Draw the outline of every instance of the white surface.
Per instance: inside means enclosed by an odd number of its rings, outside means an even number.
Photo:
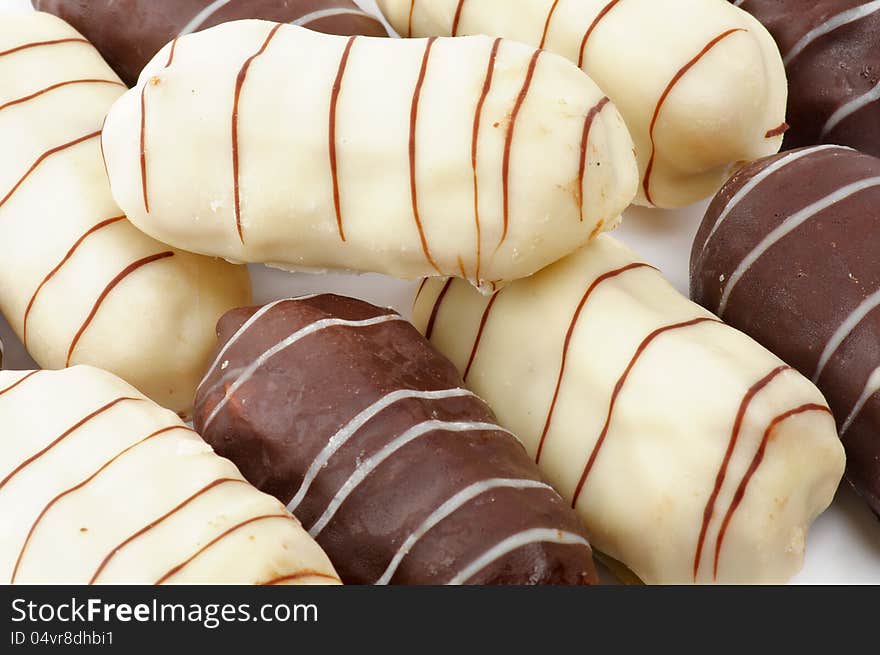
[[[809,536],[805,567],[793,582],[803,584],[880,584],[880,523],[845,484],[832,507],[817,520]],[[626,213],[623,224],[615,234],[638,252],[647,260],[660,268],[679,290],[687,294],[690,246],[705,207],[705,203],[678,211],[664,211],[633,208]],[[415,285],[375,275],[354,276],[338,274],[320,276],[296,275],[259,267],[252,267],[256,303],[263,303],[277,298],[313,292],[335,292],[356,296],[375,303],[394,307],[408,315]],[[33,365],[5,323],[0,318],[0,335],[6,345],[8,368],[27,368]],[[0,10],[29,7],[28,0],[0,0]],[[367,9],[374,7],[372,0],[358,0]]]

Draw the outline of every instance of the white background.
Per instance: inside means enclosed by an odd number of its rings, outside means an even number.
[[[798,583],[867,583],[880,584],[880,523],[850,489],[843,485],[832,507],[817,520],[809,536],[806,561],[803,571],[792,581]],[[679,290],[687,295],[688,281],[688,261],[691,243],[706,205],[702,204],[681,211],[664,211],[632,208],[626,212],[623,224],[615,234],[641,254],[643,258],[658,266]],[[377,275],[356,276],[339,274],[316,276],[289,274],[252,265],[256,303],[311,292],[334,292],[357,296],[378,304],[392,306],[408,315],[415,285]],[[0,336],[7,345],[7,368],[29,368],[33,365],[1,317]],[[30,0],[0,0],[0,10],[30,8]],[[376,11],[374,0],[356,0],[366,9]]]

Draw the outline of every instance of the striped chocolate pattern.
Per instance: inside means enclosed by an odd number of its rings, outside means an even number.
[[[733,423],[730,439],[712,490],[707,490],[708,498],[701,519],[699,534],[694,552],[693,581],[697,581],[703,561],[703,556],[710,525],[719,525],[713,550],[712,577],[717,580],[719,563],[727,529],[747,490],[750,482],[762,462],[766,445],[776,427],[790,417],[809,412],[831,413],[827,406],[810,403],[786,410],[768,424],[759,447],[750,466],[740,479],[733,498],[721,514],[715,504],[727,478],[730,461],[737,449],[743,421],[754,398],[775,379],[792,368],[782,364],[756,382],[743,396]],[[620,373],[611,391],[608,408],[602,428],[589,450],[578,480],[571,493],[571,507],[576,509],[608,436],[618,398],[629,377],[638,366],[641,356],[665,333],[682,330],[703,329],[707,326],[724,326],[721,321],[713,317],[701,316],[692,319],[662,326],[647,334],[634,351],[626,366]],[[645,263],[636,262],[606,271],[587,283],[580,301],[574,310],[561,347],[561,354],[555,386],[537,442],[535,461],[540,465],[547,441],[553,436],[553,418],[564,381],[569,351],[583,315],[591,309],[590,301],[597,289],[605,283],[635,271],[655,268]],[[478,328],[464,370],[465,382],[479,354],[479,349],[492,316],[504,311],[504,297],[511,292],[509,287],[491,296],[481,315]],[[441,308],[453,287],[462,287],[462,280],[449,279],[440,289],[432,305],[425,333],[428,339],[444,329]],[[424,287],[420,287],[416,297],[416,305],[424,291]],[[876,377],[876,388],[880,391],[880,373]],[[458,288],[458,293],[469,293],[466,288]]]
[[[218,452],[234,460],[250,480],[282,500],[330,555],[345,582],[375,584],[588,583],[594,580],[588,542],[576,516],[541,476],[513,435],[498,426],[488,407],[463,387],[451,364],[436,353],[400,316],[353,299],[324,295],[279,301],[261,309],[233,310],[220,323],[222,347],[197,394],[196,425]],[[295,403],[277,403],[286,389],[299,389]]]
[[[488,52],[483,84],[476,100],[470,142],[470,156],[473,186],[476,263],[473,275],[469,275],[459,255],[458,270],[443,271],[432,252],[424,227],[420,202],[418,169],[419,159],[419,121],[422,91],[430,75],[432,53],[437,43],[437,36],[426,39],[421,62],[410,99],[410,118],[408,128],[408,149],[409,187],[413,221],[425,259],[438,274],[455,274],[480,284],[483,253],[482,226],[480,216],[479,143],[484,120],[483,109],[492,88],[497,57],[504,41],[499,38],[494,40]],[[351,36],[341,51],[328,102],[328,150],[333,209],[340,241],[346,242],[343,183],[340,177],[340,153],[337,132],[339,107],[345,94],[345,78],[352,56],[357,57],[357,36]],[[500,175],[502,191],[502,231],[493,251],[497,251],[506,241],[510,222],[510,180],[516,146],[516,131],[519,114],[528,99],[542,52],[539,48],[531,56],[519,90],[511,106],[509,122],[505,134]],[[256,52],[243,61],[236,80],[232,108],[232,157],[234,211],[238,236],[243,244],[246,237],[242,229],[239,151],[239,108],[249,68],[265,51],[282,26],[278,24],[272,28]],[[596,121],[611,100],[603,96],[585,115],[580,146],[579,166],[577,172],[578,186],[576,192],[580,221],[584,220],[584,199],[587,182],[588,157],[591,134]],[[143,98],[148,85],[142,89],[141,158],[142,175],[145,175],[144,150]],[[599,233],[604,225],[604,220],[596,226],[590,238]],[[146,181],[144,176],[144,202],[147,209]]]
[[[828,0],[806,4],[797,0],[732,0],[734,4],[751,13],[767,27],[779,45],[790,78],[789,119],[792,128],[786,135],[785,148],[796,148],[822,143],[850,146],[880,157],[880,52],[877,47],[877,35],[880,30],[880,0]]]
[[[58,15],[72,25],[97,47],[113,68],[127,84],[134,85],[140,72],[152,57],[170,40],[230,21],[244,19],[261,19],[305,27],[321,32],[344,35],[387,36],[387,32],[380,21],[349,0],[234,0],[93,0],[88,3],[78,3],[65,0],[33,0],[37,9]],[[139,20],[130,20],[135,14]]]
[[[19,582],[19,575],[25,565],[39,566],[32,544],[38,536],[44,541],[58,523],[52,520],[59,511],[77,516],[76,500],[79,495],[101,493],[101,485],[107,485],[106,477],[122,464],[138,467],[141,474],[133,478],[135,484],[152,484],[153,467],[166,465],[167,454],[157,457],[147,449],[160,439],[171,440],[171,446],[186,434],[195,435],[194,431],[179,421],[149,430],[142,436],[124,437],[126,426],[143,421],[150,402],[143,397],[119,396],[107,402],[91,398],[107,381],[93,380],[97,386],[83,393],[82,405],[97,404],[97,408],[79,410],[85,413],[57,435],[29,434],[27,424],[19,423],[18,440],[39,443],[48,439],[43,446],[33,445],[33,452],[18,462],[0,461],[2,471],[12,467],[0,482],[0,494],[21,494],[24,487],[8,484],[15,479],[51,474],[51,467],[58,466],[58,460],[49,461],[49,456],[61,443],[77,439],[76,443],[99,451],[106,448],[105,442],[111,438],[120,440],[119,450],[108,452],[103,460],[86,454],[67,456],[65,462],[77,482],[61,484],[57,491],[48,491],[44,500],[32,508],[34,512],[23,525],[9,524],[10,533],[15,534],[21,528],[26,528],[14,559],[0,565],[12,565],[8,584]],[[95,569],[86,561],[73,574],[89,584],[104,583],[109,565],[118,557],[124,555],[137,541],[147,539],[160,525],[188,510],[190,522],[204,520],[209,527],[214,520],[221,529],[205,543],[194,542],[190,554],[178,561],[169,559],[165,572],[151,582],[158,584],[170,582],[193,562],[224,540],[232,538],[241,529],[257,522],[277,519],[296,523],[280,504],[274,514],[251,516],[223,528],[223,520],[212,516],[210,507],[192,511],[191,505],[216,489],[233,485],[244,495],[255,493],[247,482],[239,477],[218,477],[204,484],[157,516],[139,516],[137,502],[131,506],[133,522],[143,521],[140,527],[98,556]],[[50,384],[47,376],[88,375],[82,368],[59,372],[32,371],[20,376],[16,381],[0,389],[0,403],[34,402],[34,397],[52,402],[51,393],[58,393],[57,380],[48,395],[39,384]],[[286,571],[281,560],[271,563],[271,570],[284,573],[257,582],[261,584],[278,584],[300,577],[338,580],[329,570],[321,571],[309,569]],[[192,463],[192,476],[196,480],[205,475],[204,467],[218,464],[212,456]],[[142,574],[137,569],[139,565],[135,560],[134,569],[113,572],[111,580],[119,581],[121,575],[137,580]],[[192,453],[192,447],[181,442],[167,452]],[[173,499],[178,490],[162,489],[161,496]],[[111,378],[109,374],[92,369],[91,375]],[[86,524],[97,519],[83,515],[80,519]],[[63,392],[82,392],[72,386]],[[37,466],[43,467],[39,474],[30,471]],[[177,484],[185,491],[186,481],[182,480]],[[226,507],[235,517],[236,507]],[[161,424],[157,417],[153,422]]]
[[[719,193],[709,209],[695,241],[691,262],[691,288],[694,299],[746,332],[818,384],[834,412],[848,456],[848,478],[876,512],[880,513],[880,446],[876,437],[880,418],[880,347],[880,269],[876,257],[880,219],[880,160],[839,146],[815,146],[764,159],[740,171]]]
[[[99,221],[89,228],[74,242],[61,260],[48,271],[33,292],[22,315],[22,338],[26,348],[28,343],[28,318],[41,292],[62,269],[93,234],[122,221],[124,217],[119,216]],[[3,220],[2,210],[19,189],[35,175],[47,160],[62,157],[71,150],[82,145],[90,145],[101,138],[101,130],[97,130],[48,149],[36,158],[11,187],[0,198],[0,220]],[[121,271],[117,276],[110,280],[95,300],[84,321],[72,338],[67,351],[66,364],[70,364],[78,343],[94,319],[106,297],[122,281],[141,267],[174,255],[172,251],[165,251],[135,261]],[[103,79],[71,79],[53,84],[16,99],[7,102],[0,106],[0,111],[21,107],[32,101],[38,100],[59,89],[75,87],[86,92],[96,85],[125,87],[119,80]],[[48,48],[92,46],[83,38],[66,38],[28,43],[0,52],[0,58],[23,53],[34,53]],[[144,200],[146,204],[146,182],[144,182],[145,195]]]

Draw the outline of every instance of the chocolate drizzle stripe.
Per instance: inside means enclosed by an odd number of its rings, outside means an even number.
[[[234,209],[237,233],[242,244],[244,243],[241,217],[240,184],[239,138],[238,131],[240,98],[247,75],[254,60],[263,54],[283,24],[276,24],[269,32],[259,49],[244,62],[237,75],[235,85],[231,125],[233,176]]]
[[[106,404],[87,415],[78,421],[71,427],[66,430],[40,450],[26,459],[14,469],[4,478],[0,482],[0,490],[14,477],[28,466],[48,452],[65,439],[95,418],[108,411],[118,404],[125,401],[141,401],[142,399],[127,397],[120,397]]]
[[[843,149],[842,147],[833,145],[821,145],[809,149],[791,152],[769,165],[749,179],[730,199],[716,220],[701,247],[701,257],[708,245],[719,228],[735,208],[757,187],[777,172],[800,159],[822,151],[834,149]]]
[[[341,582],[337,576],[322,573],[312,570],[303,571],[293,574],[276,577],[265,582],[259,583],[259,586],[273,586],[282,584],[293,581],[316,577]]]
[[[628,377],[641,356],[656,338],[668,332],[686,328],[705,323],[724,324],[719,320],[713,317],[701,317],[687,321],[666,326],[657,329],[651,333],[641,342],[620,378],[613,389],[605,422],[601,432],[585,466],[574,492],[571,507],[575,507],[589,475],[607,436],[616,403]]]
[[[766,139],[773,138],[784,135],[791,127],[787,122],[783,122],[777,127],[767,131],[765,134]]]
[[[779,415],[772,420],[764,433],[759,447],[748,469],[742,479],[734,495],[730,505],[721,525],[716,543],[714,558],[713,577],[717,579],[719,561],[720,555],[727,529],[732,518],[742,501],[750,481],[763,460],[767,444],[773,431],[779,424],[796,415],[814,411],[819,411],[831,414],[830,408],[816,404],[806,404]]]
[[[730,276],[722,294],[718,309],[718,315],[723,316],[728,302],[733,291],[741,279],[756,262],[774,245],[798,227],[836,204],[840,203],[857,194],[870,189],[880,187],[880,175],[852,183],[838,189],[830,194],[788,217],[772,231],[743,258],[735,270]]]
[[[585,193],[584,189],[586,176],[586,168],[588,145],[592,127],[596,118],[610,101],[609,97],[603,97],[597,104],[590,109],[586,115],[583,130],[580,148],[580,154],[578,178],[579,182],[578,191],[578,203],[579,219],[581,223],[584,220],[583,209]]]
[[[607,15],[621,0],[610,0],[602,9],[588,28],[583,37],[579,48],[578,67],[582,69],[584,62],[585,50],[588,42],[591,36],[597,27]]]
[[[507,235],[509,224],[509,177],[511,161],[512,147],[518,115],[525,101],[531,86],[538,61],[543,51],[537,49],[531,58],[524,81],[514,105],[511,115],[505,142],[502,167],[503,207],[503,231],[496,250],[502,245]]]
[[[203,425],[203,432],[207,432],[214,419],[241,387],[271,358],[303,339],[322,330],[333,327],[344,327],[355,328],[368,327],[392,321],[403,321],[402,317],[396,314],[390,314],[359,321],[329,318],[317,321],[293,333],[263,353],[247,366],[226,389],[225,393],[206,419]]]
[[[702,50],[677,71],[662,93],[655,107],[649,129],[649,137],[651,145],[651,152],[645,172],[643,182],[643,188],[646,199],[650,204],[654,205],[650,190],[650,182],[656,155],[656,146],[654,136],[654,131],[664,104],[671,92],[682,78],[705,56],[717,45],[728,37],[738,32],[748,32],[742,28],[733,28],[721,33],[704,46]]]
[[[408,19],[408,25],[407,38],[411,38],[413,35],[412,29],[413,23],[413,16],[416,3],[416,0],[411,0],[411,2]]]
[[[413,305],[417,302],[423,290],[429,279],[430,278],[422,278],[422,279],[418,287],[414,298]]]
[[[498,38],[494,41],[489,55],[484,82],[476,107],[472,135],[471,157],[474,197],[474,218],[476,230],[476,263],[475,281],[479,284],[481,271],[482,247],[482,238],[479,205],[479,187],[477,167],[478,153],[478,143],[484,105],[492,86],[496,61],[502,39]]]
[[[95,302],[89,314],[74,336],[68,349],[65,367],[66,366],[70,367],[72,356],[79,341],[94,319],[99,309],[110,293],[116,286],[135,271],[153,262],[175,256],[173,251],[167,251],[146,257],[134,262],[121,271],[116,277],[112,279],[98,297]]]
[[[72,257],[82,244],[88,237],[104,228],[124,220],[126,216],[117,216],[101,222],[93,226],[88,230],[76,241],[59,262],[41,281],[31,297],[24,312],[22,322],[22,340],[23,344],[27,349],[28,341],[28,319],[33,306],[38,296],[44,287],[63,267]]]
[[[543,30],[541,39],[539,44],[539,48],[543,49],[545,45],[549,30],[551,22],[556,10],[560,0],[555,0],[551,6],[546,19]]]
[[[841,426],[840,432],[841,438],[847,433],[854,420],[858,417],[868,400],[880,390],[880,367],[878,367],[870,375],[860,395],[849,414]]]
[[[32,376],[40,372],[39,370],[35,370],[28,373],[9,386],[0,390],[0,396],[10,392]]]
[[[141,87],[140,98],[140,114],[139,137],[139,163],[141,180],[142,198],[144,209],[146,214],[150,213],[148,190],[146,154],[146,91],[149,81]],[[103,142],[101,145],[103,154]],[[106,157],[105,159],[105,168],[106,166]]]
[[[784,57],[784,62],[787,66],[814,42],[823,36],[847,24],[858,21],[880,10],[880,0],[875,0],[850,9],[833,16],[803,36]]]
[[[161,585],[171,578],[212,547],[230,535],[247,526],[259,522],[275,519],[281,519],[287,521],[296,522],[296,519],[287,514],[268,514],[250,518],[235,525],[226,530],[199,549],[185,560],[170,569],[153,583],[155,585]]]
[[[171,46],[169,52],[169,56],[166,62],[165,67],[167,69],[172,65],[174,58],[178,41],[178,37],[176,37],[171,41]]]
[[[150,213],[148,189],[148,177],[146,155],[146,90],[149,82],[142,85],[140,97],[140,136],[139,151],[143,203],[146,214]],[[176,37],[172,40],[168,58],[165,64],[166,69],[170,67],[173,61],[177,44],[178,38]],[[103,142],[102,145],[102,158],[103,156]]]
[[[549,485],[539,481],[523,479],[495,479],[478,481],[461,490],[447,500],[436,509],[405,539],[396,552],[383,573],[375,583],[377,585],[386,585],[390,583],[395,573],[403,560],[421,538],[442,521],[481,495],[497,489],[536,490],[550,491],[555,497],[556,493]]]
[[[496,301],[501,293],[494,293],[491,297],[482,314],[479,326],[463,375],[463,379],[467,380],[473,363],[477,354],[487,322]]]
[[[343,80],[352,47],[357,37],[352,35],[348,40],[341,56],[335,80],[331,92],[329,112],[329,157],[333,190],[333,199],[339,236],[342,241],[346,240],[342,220],[337,161],[337,141],[336,137],[337,123],[337,106]]]
[[[433,306],[425,331],[425,338],[430,341],[440,309],[440,308],[447,293],[453,281],[453,278],[448,278],[437,297]]]
[[[416,178],[417,134],[418,115],[421,93],[427,73],[427,69],[432,49],[437,37],[427,39],[426,47],[423,57],[419,74],[414,89],[411,107],[409,135],[409,155],[410,185],[413,216],[418,231],[422,249],[427,260],[437,272],[441,272],[430,252],[421,221],[419,209]]]
[[[813,383],[818,383],[819,379],[830,360],[842,344],[853,332],[864,319],[880,305],[880,288],[864,300],[858,307],[851,312],[835,331],[827,343],[819,359],[813,379]]]
[[[59,39],[35,42],[24,44],[4,51],[0,51],[0,57],[5,56],[29,49],[47,46],[71,43],[82,43],[91,46],[88,40],[81,38],[62,38],[64,39]]]
[[[177,36],[184,36],[200,29],[211,16],[228,4],[232,0],[213,0],[196,14],[184,27]]]
[[[481,422],[454,422],[439,420],[428,420],[417,424],[386,444],[378,451],[363,459],[352,474],[339,488],[320,517],[315,522],[308,532],[316,539],[330,522],[338,510],[356,488],[377,468],[389,458],[410,443],[434,432],[456,433],[467,432],[494,432],[511,434],[496,424]]]
[[[197,387],[196,396],[219,364],[221,360],[226,354],[231,346],[235,344],[248,330],[255,323],[264,315],[280,304],[288,302],[298,302],[310,299],[315,297],[319,294],[311,294],[294,298],[277,300],[265,305],[258,310],[246,321],[237,330],[227,341],[219,351],[216,357]]]
[[[14,584],[21,563],[27,547],[38,525],[53,506],[57,504],[60,500],[81,489],[87,485],[109,467],[129,452],[148,441],[160,435],[174,430],[181,429],[193,432],[184,425],[177,425],[163,428],[154,432],[130,445],[115,455],[82,481],[60,493],[50,500],[39,514],[31,526],[22,545],[15,563],[9,584]]]
[[[53,155],[75,146],[86,141],[99,137],[102,132],[99,130],[50,149],[40,155],[10,190],[6,194],[0,201],[0,208],[4,205],[27,179],[45,160]]]
[[[232,483],[250,485],[244,479],[236,478],[220,478],[214,480],[198,490],[176,506],[131,535],[110,550],[101,562],[89,580],[88,584],[93,585],[113,558],[128,545],[153,529],[197,499],[214,488],[227,483]]]
[[[386,409],[395,404],[405,399],[442,400],[453,398],[470,397],[477,398],[472,392],[464,389],[451,389],[436,391],[425,391],[406,389],[402,389],[387,394],[361,411],[327,440],[326,444],[310,465],[305,474],[299,488],[287,506],[288,510],[293,513],[299,506],[304,499],[314,481],[330,460],[356,433]]]
[[[871,90],[860,96],[854,98],[837,109],[829,118],[823,127],[820,138],[826,138],[832,130],[836,128],[839,124],[857,112],[871,104],[880,101],[880,81]]]
[[[95,84],[106,84],[126,88],[124,84],[119,81],[102,79],[92,79],[79,79],[63,81],[46,87],[23,97],[6,102],[0,106],[0,111],[12,106],[28,102],[33,99],[37,98],[57,89],[74,85]]]
[[[738,441],[745,416],[752,401],[768,384],[785,371],[792,369],[788,366],[783,365],[774,369],[749,388],[740,403],[734,422],[726,451],[717,473],[712,492],[704,508],[701,527],[696,547],[693,568],[694,583],[696,582],[701,562],[703,549],[708,528],[713,518],[716,501],[725,481],[729,464]]]
[[[589,286],[583,295],[574,312],[564,339],[558,376],[551,402],[548,409],[546,418],[539,441],[536,454],[536,463],[540,463],[544,445],[551,425],[559,393],[561,388],[565,373],[568,355],[572,338],[582,312],[587,302],[597,288],[605,282],[615,278],[627,272],[644,268],[657,269],[645,263],[636,262],[607,272],[595,279]]]
[[[291,25],[305,27],[305,26],[323,19],[339,16],[355,16],[370,19],[374,21],[379,22],[375,17],[368,13],[359,9],[339,7],[340,8],[331,8],[316,10],[302,16],[288,23]]]
[[[534,528],[519,533],[507,538],[487,551],[450,579],[447,585],[462,585],[489,565],[510,553],[526,546],[538,543],[546,543],[579,546],[589,549],[589,543],[580,535],[555,529],[545,528]]]
[[[458,36],[458,31],[463,8],[466,0],[459,0],[454,16],[450,36],[454,37]],[[411,32],[411,25],[410,30]]]

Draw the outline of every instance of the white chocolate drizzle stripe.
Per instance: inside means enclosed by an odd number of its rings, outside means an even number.
[[[880,0],[874,0],[835,15],[803,36],[784,57],[784,62],[787,66],[810,45],[819,38],[845,25],[862,19],[880,10]]]
[[[829,208],[863,191],[876,187],[880,187],[880,177],[871,177],[848,185],[841,188],[788,217],[776,228],[767,235],[740,263],[730,277],[722,295],[718,310],[718,315],[723,316],[730,296],[742,277],[766,251],[791,232],[804,223]]]
[[[565,545],[580,545],[589,548],[588,541],[579,535],[554,529],[544,528],[536,528],[521,532],[506,539],[484,553],[452,578],[447,585],[461,585],[487,566],[513,551],[528,545],[539,543],[549,543]]]
[[[295,302],[314,298],[318,294],[313,294],[294,298],[277,300],[262,307],[247,320],[241,326],[232,336],[221,349],[205,375],[200,382],[196,390],[196,396],[216,367],[220,364],[221,360],[235,342],[258,320],[264,315],[280,303],[289,302]]]
[[[880,366],[873,371],[868,379],[861,395],[853,407],[850,413],[841,427],[840,432],[841,437],[846,433],[860,413],[869,399],[880,390]]]
[[[326,18],[343,15],[351,15],[369,18],[375,20],[375,17],[364,11],[352,8],[327,8],[329,9],[315,10],[289,23],[292,25],[304,27],[313,22]]]
[[[316,477],[338,450],[350,440],[360,429],[388,407],[404,399],[415,399],[436,400],[460,397],[477,397],[472,392],[461,388],[436,391],[424,391],[405,389],[389,393],[363,410],[331,436],[324,447],[310,465],[297,492],[287,506],[288,510],[293,513],[302,502]]]
[[[232,0],[214,0],[195,15],[183,28],[178,35],[179,37],[187,35],[196,31],[215,13],[227,5]]]
[[[314,524],[309,531],[312,536],[316,538],[333,518],[339,508],[356,488],[380,465],[403,447],[419,438],[436,431],[445,432],[461,432],[478,431],[510,433],[496,424],[481,422],[453,422],[438,420],[428,420],[415,425],[387,444],[377,452],[364,460],[343,484],[331,500],[324,512]]]
[[[401,562],[419,540],[435,526],[468,503],[484,493],[496,489],[541,489],[556,493],[551,486],[539,481],[522,479],[505,479],[498,478],[480,481],[470,485],[457,493],[446,501],[426,518],[406,539],[395,554],[382,576],[376,581],[375,585],[388,585],[397,570]]]
[[[243,371],[228,388],[224,396],[216,405],[204,423],[203,431],[207,431],[210,425],[229,400],[253,375],[260,368],[271,358],[302,339],[312,334],[331,327],[350,327],[354,328],[367,327],[391,321],[403,321],[402,316],[395,314],[390,314],[364,320],[324,319],[315,322],[293,333],[260,355],[247,367]]]
[[[871,90],[845,104],[836,110],[828,120],[822,130],[821,137],[824,138],[839,124],[853,114],[876,101],[880,100],[880,81]]]
[[[759,185],[775,173],[797,160],[821,151],[835,148],[849,150],[849,148],[833,145],[823,145],[800,151],[796,151],[785,156],[768,166],[754,176],[738,191],[732,196],[720,214],[701,247],[701,254],[705,252],[706,248],[718,229],[735,207]]]
[[[816,383],[833,355],[848,336],[852,333],[865,317],[880,305],[880,288],[861,303],[843,322],[831,337],[821,355],[812,381]]]

